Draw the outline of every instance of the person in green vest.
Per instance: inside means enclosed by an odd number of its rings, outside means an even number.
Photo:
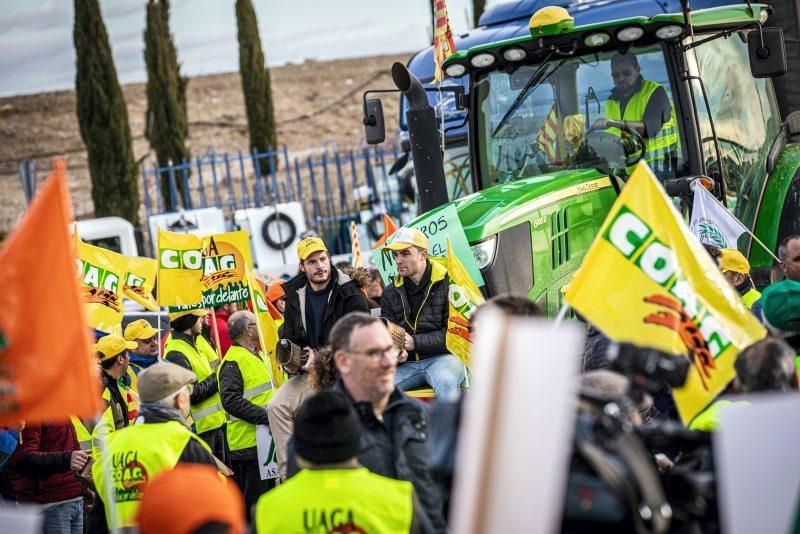
[[[89,516],[87,532],[98,533],[136,528],[136,515],[144,492],[149,482],[161,472],[172,469],[179,463],[195,463],[217,466],[209,446],[189,429],[186,418],[190,411],[190,398],[192,387],[196,380],[194,373],[174,364],[164,362],[152,365],[139,375],[139,391],[142,404],[140,421],[115,433],[102,459],[92,466],[92,476],[97,492],[97,498]]]
[[[748,261],[741,252],[735,249],[725,248],[721,248],[718,262],[723,275],[726,279],[737,291],[740,295],[745,305],[758,317],[760,316],[761,304],[760,305],[761,293],[757,291],[749,274],[750,270],[750,266]]]
[[[259,339],[256,316],[251,312],[243,309],[230,316],[228,323],[228,329],[232,344],[217,371],[222,404],[228,417],[226,435],[233,477],[243,494],[248,517],[259,496],[274,486],[274,479],[261,480],[256,443],[257,425],[269,425],[267,406],[273,394],[273,384],[269,365],[259,347]]]
[[[191,395],[191,414],[197,433],[209,446],[217,458],[226,464],[228,456],[225,440],[225,428],[226,420],[219,393],[217,377],[212,364],[218,357],[211,344],[201,335],[207,311],[202,309],[170,313],[169,317],[172,330],[164,348],[165,360],[178,365],[193,372],[197,378],[197,383]]]
[[[357,462],[361,444],[358,418],[346,397],[339,391],[325,390],[305,400],[295,417],[293,438],[300,472],[258,500],[255,517],[256,530],[259,534],[293,532],[420,532],[422,527],[416,521],[414,491],[410,482],[391,479],[372,473]]]
[[[608,124],[609,121],[621,122],[624,128],[635,130],[644,139],[646,147],[645,159],[658,177],[675,176],[679,139],[675,112],[666,90],[661,84],[643,78],[637,57],[632,51],[621,54],[616,54],[610,61],[614,87],[605,103],[605,116],[595,121],[594,126],[611,132],[620,137],[626,135],[619,129]]]

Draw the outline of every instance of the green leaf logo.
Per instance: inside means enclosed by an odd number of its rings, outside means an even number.
[[[729,244],[720,230],[713,223],[703,222],[698,224],[698,232],[701,242],[707,242],[719,248],[729,248]]]

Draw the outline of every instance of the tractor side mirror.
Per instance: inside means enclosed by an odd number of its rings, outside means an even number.
[[[385,141],[385,126],[382,105],[382,101],[377,97],[372,99],[366,99],[364,103],[364,112],[363,123],[365,127],[365,136],[368,144],[379,144]]]
[[[762,78],[779,76],[787,73],[787,62],[783,32],[781,28],[771,27],[761,27],[748,33],[747,37],[750,66],[752,75],[756,78]]]

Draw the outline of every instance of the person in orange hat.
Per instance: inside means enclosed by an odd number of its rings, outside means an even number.
[[[241,493],[236,485],[220,478],[216,470],[206,465],[196,464],[178,464],[173,470],[160,473],[145,489],[137,515],[138,530],[143,534],[160,534],[166,532],[177,534],[188,534],[203,531],[224,532],[228,534],[244,534],[246,527],[244,516],[244,501]]]
[[[281,314],[284,314],[286,303],[286,295],[283,286],[284,280],[277,280],[272,283],[269,286],[266,293],[267,300],[272,303]]]

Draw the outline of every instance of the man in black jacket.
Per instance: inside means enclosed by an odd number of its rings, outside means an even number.
[[[283,285],[286,296],[286,305],[281,337],[289,340],[302,347],[316,349],[327,344],[330,331],[337,320],[348,313],[355,311],[369,312],[369,306],[363,293],[350,278],[337,269],[331,266],[327,248],[319,237],[308,237],[299,242],[297,250],[301,272]]]
[[[436,531],[443,532],[445,528],[442,497],[439,487],[434,483],[429,466],[430,453],[428,444],[427,411],[423,404],[407,396],[396,388],[394,380],[400,349],[394,346],[387,329],[379,319],[364,313],[353,313],[337,322],[330,334],[330,342],[340,377],[334,388],[344,393],[355,409],[359,419],[362,447],[358,457],[359,463],[373,472],[388,477],[412,482],[424,513],[424,523],[429,522]]]
[[[458,397],[461,385],[466,379],[466,370],[462,362],[455,356],[449,353],[446,346],[446,332],[449,310],[448,296],[449,280],[445,258],[428,257],[428,241],[425,235],[417,229],[400,228],[390,243],[382,250],[391,250],[397,263],[398,274],[384,290],[381,300],[381,316],[406,329],[404,347],[408,353],[408,360],[397,368],[396,383],[400,389],[405,390],[423,387],[427,384],[434,389],[437,399],[451,400]]]

